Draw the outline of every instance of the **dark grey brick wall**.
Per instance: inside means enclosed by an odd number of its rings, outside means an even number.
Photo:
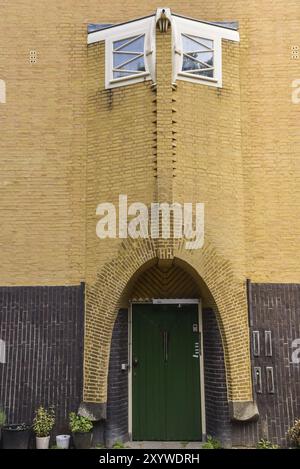
[[[231,446],[231,427],[229,413],[224,357],[223,349],[220,332],[214,310],[208,309],[203,311],[203,329],[204,367],[205,391],[206,417],[207,434],[215,437],[221,441],[224,447]]]
[[[242,426],[234,426],[233,440],[236,445],[245,442],[253,446],[263,437],[282,446],[287,445],[286,434],[287,430],[296,418],[300,418],[300,364],[292,363],[293,345],[294,340],[300,338],[300,285],[274,284],[249,284],[251,338],[252,346],[252,360],[253,370],[258,367],[261,372],[261,378],[262,388],[260,393],[255,385],[255,394],[260,414],[259,422]],[[253,331],[258,333],[260,340],[260,347],[259,356],[254,356],[253,343]],[[273,369],[274,377],[274,394],[268,389],[267,368]],[[272,353],[269,357],[265,344],[265,331],[270,331],[272,339]]]
[[[128,441],[128,372],[121,369],[121,365],[128,363],[128,310],[120,310],[114,325],[111,346],[108,385],[107,420],[105,427],[105,439],[107,446],[111,446],[116,442]]]
[[[65,287],[0,287],[0,338],[6,342],[6,364],[0,364],[0,407],[4,408],[9,423],[24,422],[31,423],[36,408],[40,405],[54,405],[56,409],[57,422],[56,431],[66,431],[66,426],[69,410],[77,410],[82,397],[84,310],[84,285]]]
[[[254,447],[261,438],[268,439],[282,446],[287,445],[286,432],[295,419],[300,417],[300,364],[292,364],[293,341],[300,338],[300,285],[283,285],[251,284],[249,291],[249,313],[251,340],[253,331],[258,331],[260,338],[260,355],[256,357],[252,348],[252,368],[260,367],[262,375],[262,393],[254,393],[259,408],[260,418],[257,423],[231,424],[229,414],[223,348],[216,318],[213,310],[205,310],[203,317],[206,413],[207,433],[220,439],[225,446],[249,446]],[[113,333],[109,377],[108,417],[106,425],[106,439],[110,444],[118,440],[123,441],[127,439],[128,405],[128,373],[121,371],[121,364],[128,361],[127,311],[121,311],[118,316]],[[274,376],[274,394],[267,389],[266,368],[273,368]],[[266,356],[265,331],[270,331],[272,339],[272,356]]]

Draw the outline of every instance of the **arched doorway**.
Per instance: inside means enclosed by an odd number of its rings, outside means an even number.
[[[199,441],[206,437],[207,430],[221,439],[229,439],[230,425],[228,407],[223,347],[217,320],[216,309],[213,299],[204,283],[196,278],[181,265],[176,263],[157,263],[149,266],[132,279],[125,290],[113,332],[111,347],[108,383],[108,396],[106,440],[109,444],[121,439],[148,440],[156,440]],[[124,369],[128,364],[128,374]]]

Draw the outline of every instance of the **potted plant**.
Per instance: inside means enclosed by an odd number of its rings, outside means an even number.
[[[3,410],[0,409],[0,442],[1,440],[1,430],[2,428],[5,424],[6,420],[6,416]]]
[[[69,415],[70,430],[72,431],[73,442],[76,449],[87,449],[91,447],[92,433],[93,424],[92,424],[91,420],[85,417],[79,415],[72,411]]]
[[[36,435],[36,449],[48,449],[50,440],[50,433],[53,428],[55,421],[54,409],[48,410],[41,406],[40,406],[35,413],[35,417],[33,423],[33,430]]]
[[[28,449],[29,442],[31,431],[30,426],[23,423],[18,424],[12,424],[3,426],[2,432],[3,438],[2,445],[3,449]]]
[[[287,434],[288,438],[288,440],[292,443],[293,447],[298,448],[300,448],[300,419],[296,419],[293,426],[289,429]]]

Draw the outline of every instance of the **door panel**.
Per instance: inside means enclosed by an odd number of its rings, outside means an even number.
[[[132,376],[133,426],[133,440],[197,441],[201,440],[200,384],[199,357],[195,348],[199,340],[198,332],[193,332],[193,325],[198,324],[198,305],[184,305],[180,308],[176,305],[133,305],[132,330],[133,348],[132,352],[133,364],[137,359],[137,363],[133,370]]]
[[[159,439],[164,440],[166,436],[165,431],[165,407],[163,399],[160,397],[164,395],[164,363],[162,359],[163,350],[162,339],[157,319],[149,315],[148,304],[141,310],[133,312],[133,343],[132,358],[133,398],[133,433],[134,439],[152,440]],[[136,358],[138,360],[137,365],[133,366]]]

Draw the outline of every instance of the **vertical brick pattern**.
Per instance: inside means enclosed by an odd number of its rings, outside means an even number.
[[[160,203],[172,203],[174,194],[173,181],[174,152],[173,141],[174,120],[172,104],[173,104],[172,97],[173,92],[172,87],[172,36],[170,27],[167,32],[162,33],[156,30],[156,97],[157,101],[156,112],[156,129],[157,137],[156,142],[157,146],[156,157],[156,164],[157,168],[156,179],[156,201]],[[157,241],[157,256],[161,259],[173,259],[174,255],[174,241],[170,239],[166,240],[160,238]]]
[[[0,364],[0,407],[4,408],[9,423],[27,422],[31,423],[36,408],[40,405],[50,406],[54,404],[56,411],[56,426],[58,431],[67,429],[66,424],[69,410],[77,410],[81,397],[82,392],[83,320],[84,290],[83,285],[66,287],[0,287],[0,338],[6,342],[6,364]]]
[[[109,369],[108,386],[107,420],[105,430],[105,439],[107,446],[111,446],[118,441],[128,441],[128,371],[121,369],[122,364],[128,364],[128,310],[120,310],[114,326],[111,345]]]
[[[220,331],[214,311],[209,308],[203,311],[203,338],[204,360],[205,399],[206,423],[206,433],[219,439],[224,447],[231,445],[231,427],[227,394],[226,376],[224,358],[224,354]]]
[[[261,367],[262,373],[262,394],[255,393],[260,414],[260,419],[258,423],[245,426],[235,426],[233,439],[236,444],[244,442],[255,445],[260,438],[266,438],[282,446],[287,445],[286,432],[296,418],[300,418],[300,365],[292,362],[292,354],[294,350],[291,345],[295,339],[300,338],[300,284],[251,284],[250,291],[251,330],[260,332],[260,357],[252,357],[253,367]],[[275,394],[268,394],[266,374],[266,367],[274,367],[274,373]],[[265,344],[264,337],[265,331],[272,331],[272,341],[273,355],[269,357],[265,355]]]
[[[205,203],[205,240],[203,248],[191,253],[183,248],[175,252],[175,256],[181,257],[194,267],[205,282],[215,300],[224,346],[229,399],[233,401],[252,401],[249,338],[245,284],[245,257],[243,183],[243,169],[241,127],[240,60],[240,44],[225,40],[222,42],[223,80],[223,87],[219,89],[179,80],[173,95],[176,125],[176,152],[174,192],[175,201],[183,203],[189,201]]]

